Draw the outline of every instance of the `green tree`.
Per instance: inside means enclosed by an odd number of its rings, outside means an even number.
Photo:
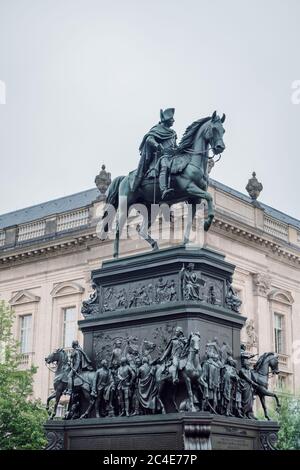
[[[12,328],[14,320],[14,315],[11,309],[2,301],[0,301],[0,450],[25,449],[40,449],[44,448],[46,441],[43,428],[43,424],[47,418],[47,413],[40,400],[32,399],[32,389],[33,377],[36,372],[36,368],[32,366],[29,370],[23,371],[19,370],[20,360],[20,355],[17,341],[13,337],[12,332]]]
[[[280,426],[280,429],[278,433],[278,443],[277,445],[278,449],[285,450],[291,449],[292,450],[300,450],[300,398],[289,394],[283,394],[280,399],[281,407],[278,416],[278,422]]]
[[[279,397],[281,407],[277,410],[272,401],[269,405],[269,414],[272,420],[277,421],[279,425],[278,440],[276,446],[278,450],[300,450],[300,397],[293,395],[287,391],[283,391]],[[257,414],[257,418],[264,420],[264,415],[261,409]]]

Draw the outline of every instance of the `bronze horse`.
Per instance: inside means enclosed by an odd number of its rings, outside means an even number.
[[[190,334],[186,345],[180,359],[178,373],[179,383],[184,383],[185,385],[188,398],[185,402],[188,408],[188,411],[196,411],[194,400],[194,392],[200,404],[201,411],[203,411],[204,407],[207,402],[207,384],[204,378],[199,356],[200,352],[200,334],[197,332]],[[172,384],[172,378],[171,369],[175,366],[171,365],[167,367],[163,364],[161,365],[157,365],[156,374],[156,379],[158,386],[158,398],[162,404],[164,395],[163,390],[166,385],[172,386],[172,399],[173,405],[177,411],[179,411],[175,400],[175,397],[177,386]]]
[[[251,371],[252,380],[259,386],[255,387],[254,393],[260,398],[260,400],[264,411],[265,419],[270,420],[267,410],[265,399],[266,396],[272,397],[275,399],[277,407],[277,411],[280,407],[280,403],[278,398],[276,394],[268,390],[269,368],[273,374],[279,374],[278,363],[278,355],[272,352],[268,352],[261,355]]]
[[[118,209],[114,249],[114,257],[119,257],[119,241],[130,211],[134,205],[142,215],[143,219],[141,226],[138,230],[140,236],[151,245],[153,250],[158,250],[157,242],[150,236],[148,231],[158,215],[159,207],[163,204],[169,206],[175,203],[183,201],[189,203],[189,212],[190,216],[184,234],[184,244],[188,243],[193,220],[196,213],[197,205],[204,199],[207,203],[207,216],[204,222],[204,230],[208,230],[214,217],[214,210],[212,196],[207,190],[208,186],[208,170],[209,150],[212,149],[214,155],[220,155],[226,147],[223,141],[225,114],[220,118],[215,111],[212,116],[197,120],[187,128],[172,160],[171,169],[171,186],[175,191],[170,200],[162,201],[157,177],[145,178],[137,191],[132,189],[134,178],[136,171],[132,172],[127,176],[120,176],[114,179],[107,190],[106,204],[100,226],[99,235],[101,239],[105,239],[111,229],[114,218]],[[147,173],[157,175],[158,162],[154,162]],[[152,209],[156,203],[156,211]]]
[[[56,366],[54,382],[54,391],[47,399],[46,409],[49,411],[49,405],[51,400],[55,398],[55,403],[53,411],[50,416],[50,420],[55,417],[58,405],[61,397],[67,387],[68,381],[68,375],[71,369],[69,362],[68,356],[65,350],[61,348],[59,348],[44,359],[47,364],[56,363]],[[96,372],[94,371],[82,371],[74,380],[74,392],[78,394],[87,408],[90,402],[90,394],[94,377]],[[69,404],[69,409],[70,407],[71,401]]]

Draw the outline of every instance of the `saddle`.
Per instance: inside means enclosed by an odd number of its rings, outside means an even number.
[[[192,156],[185,154],[177,155],[170,159],[170,166],[169,164],[170,171],[170,175],[176,175],[182,173],[190,162]],[[156,165],[154,159],[150,164],[150,165],[143,178],[143,181],[151,180],[159,177],[161,162],[162,157],[157,160]],[[129,182],[131,189],[133,186],[135,177],[137,170],[134,170],[129,173]]]
[[[192,156],[185,154],[182,155],[174,156],[171,161],[171,166],[170,171],[171,175],[176,175],[182,173],[186,167],[190,162]]]

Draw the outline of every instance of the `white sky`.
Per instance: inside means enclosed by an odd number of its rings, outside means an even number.
[[[136,168],[139,158],[138,147],[145,132],[159,120],[159,108],[176,107],[175,129],[180,137],[187,126],[194,120],[212,113],[216,109],[227,114],[225,141],[227,148],[221,160],[212,172],[212,177],[242,192],[254,169],[264,186],[261,201],[299,218],[300,105],[291,104],[292,82],[300,79],[300,0],[112,0],[0,0],[0,79],[6,83],[6,104],[0,104],[0,213],[6,212],[93,187],[94,178],[103,162],[114,177]]]

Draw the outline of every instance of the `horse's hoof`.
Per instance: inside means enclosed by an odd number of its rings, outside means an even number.
[[[152,245],[152,251],[158,251],[159,249],[159,247],[157,243],[156,243]]]
[[[204,225],[204,230],[207,231],[208,231],[212,223],[214,216],[212,215],[210,216],[205,220]]]

